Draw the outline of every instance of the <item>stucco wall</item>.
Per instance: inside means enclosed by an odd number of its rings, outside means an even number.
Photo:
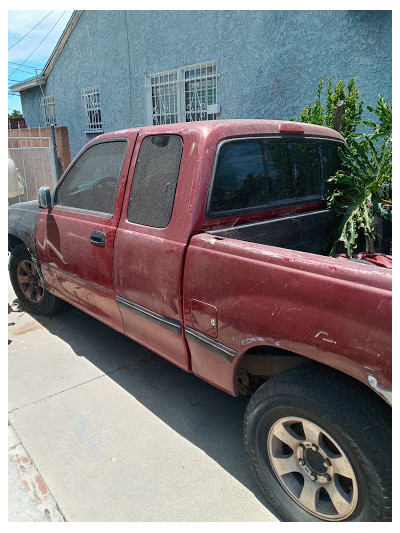
[[[27,126],[35,127],[36,126],[43,126],[43,123],[41,122],[40,107],[40,98],[42,95],[41,91],[39,87],[36,87],[31,89],[20,92],[21,96],[22,112]],[[47,87],[43,87],[43,91],[44,93]]]
[[[341,78],[347,81],[353,76],[367,104],[375,104],[378,93],[391,100],[391,11],[120,11],[84,11],[49,76],[44,90],[46,94],[55,96],[57,124],[68,126],[72,156],[94,135],[84,134],[84,116],[81,92],[84,86],[99,85],[104,132],[147,124],[145,85],[145,75],[210,60],[216,60],[219,74],[218,87],[218,102],[222,108],[219,118],[259,118],[288,119],[300,114],[303,107],[314,100],[319,79],[333,75],[334,82]],[[30,126],[37,126],[40,120],[38,104],[39,90],[22,91],[23,111]]]

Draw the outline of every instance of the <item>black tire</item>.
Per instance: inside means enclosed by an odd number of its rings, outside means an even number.
[[[28,298],[26,288],[27,284],[20,283],[18,275],[20,265],[34,264],[31,256],[24,244],[20,244],[11,250],[9,261],[9,267],[10,279],[15,293],[20,303],[21,308],[31,314],[44,315],[52,314],[60,308],[62,301],[50,293],[46,290],[38,275],[34,271],[33,276],[33,283],[40,284],[40,292],[33,292],[32,298]],[[36,302],[34,298],[36,294]]]
[[[391,408],[366,387],[345,375],[317,364],[290,370],[267,381],[253,395],[247,407],[244,420],[244,439],[252,470],[268,501],[279,517],[285,521],[391,521]],[[323,431],[318,433],[320,446],[316,452],[310,450],[305,428],[319,428]],[[335,471],[335,459],[326,461],[326,453],[332,453],[333,458],[345,459],[349,467],[344,478]],[[331,492],[338,502],[337,490],[346,496],[345,508],[349,513],[341,513],[332,505]],[[299,501],[313,502],[315,513],[303,506]],[[300,495],[306,486],[311,488],[312,497]],[[290,431],[289,446],[281,443],[286,439],[286,429]],[[291,462],[288,469],[282,461],[288,457]],[[310,473],[317,461],[319,470]]]

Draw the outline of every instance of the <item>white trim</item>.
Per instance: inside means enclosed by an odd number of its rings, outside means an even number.
[[[45,85],[46,83],[46,77],[42,75],[37,77],[36,77],[10,87],[10,90],[14,92],[18,92],[35,87],[36,86]]]

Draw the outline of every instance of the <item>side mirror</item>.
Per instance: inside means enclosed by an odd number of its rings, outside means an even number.
[[[38,195],[38,203],[40,208],[46,208],[51,209],[52,207],[50,188],[46,186],[43,186],[39,188]]]

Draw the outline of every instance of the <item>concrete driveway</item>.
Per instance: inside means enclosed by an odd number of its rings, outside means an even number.
[[[19,311],[15,295],[9,285],[9,419],[11,438],[9,449],[11,461],[18,470],[21,482],[19,487],[13,474],[9,498],[11,509],[10,520],[41,520],[28,513],[25,517],[22,502],[18,516],[18,501],[22,488],[31,496],[44,520],[63,521],[278,521],[266,507],[264,498],[252,476],[242,442],[242,419],[246,403],[243,398],[233,398],[171,364],[80,311],[69,306],[53,317],[35,318]]]

